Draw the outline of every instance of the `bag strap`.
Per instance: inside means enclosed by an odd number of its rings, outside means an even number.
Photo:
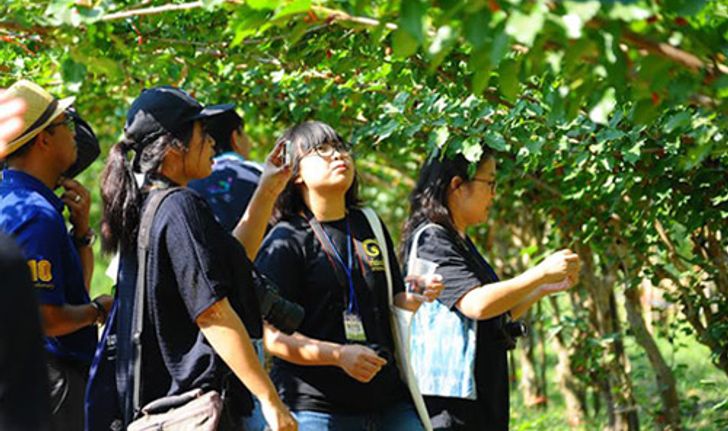
[[[133,403],[134,417],[141,411],[141,370],[142,348],[142,335],[144,320],[144,308],[146,285],[146,267],[149,250],[151,227],[156,214],[164,199],[174,192],[182,189],[179,187],[172,187],[156,192],[150,193],[145,207],[142,213],[138,234],[138,264],[132,322],[132,342],[134,347],[133,362]]]
[[[385,272],[388,288],[388,301],[389,305],[394,305],[393,294],[393,287],[387,243],[384,234],[382,225],[380,219],[372,209],[367,207],[361,209],[367,220],[371,228],[380,247],[380,249],[384,263]]]
[[[423,232],[427,229],[432,227],[433,228],[444,230],[443,227],[435,223],[428,223],[423,225],[422,225],[417,229],[413,235],[407,262],[407,268],[411,268],[417,258],[417,251],[420,237]]]

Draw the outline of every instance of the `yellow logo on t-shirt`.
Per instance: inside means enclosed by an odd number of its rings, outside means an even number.
[[[47,284],[53,282],[52,268],[51,261],[44,259],[39,260],[29,259],[27,262],[30,271],[31,279],[37,285],[35,286],[52,288],[53,284]]]
[[[375,239],[367,239],[362,242],[363,249],[367,257],[367,261],[372,271],[384,271],[384,264],[380,247],[378,243]]]

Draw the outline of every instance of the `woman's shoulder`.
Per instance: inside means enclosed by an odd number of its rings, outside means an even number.
[[[155,220],[167,220],[173,222],[181,220],[207,225],[215,220],[212,211],[204,198],[195,191],[186,187],[179,187],[168,194],[160,205]],[[160,193],[153,191],[149,196],[153,193]]]
[[[306,221],[300,216],[292,216],[279,220],[274,224],[269,232],[267,237],[271,239],[289,239],[295,241],[305,241],[306,238],[310,230],[310,227]]]

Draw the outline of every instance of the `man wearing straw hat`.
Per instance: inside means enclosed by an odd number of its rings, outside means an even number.
[[[83,398],[89,365],[93,357],[97,332],[94,324],[103,323],[113,300],[107,294],[91,301],[88,292],[93,269],[92,239],[94,234],[89,225],[90,193],[79,183],[61,176],[76,160],[77,152],[72,118],[64,112],[74,102],[74,98],[56,99],[36,84],[22,80],[10,87],[3,97],[7,99],[17,99],[24,102],[23,127],[8,139],[2,150],[6,165],[0,184],[0,230],[14,238],[23,251],[38,298],[48,360],[53,430],[76,430],[84,428]],[[72,229],[68,233],[63,215],[64,206],[69,209],[69,219]],[[65,190],[59,199],[52,191],[61,185]]]

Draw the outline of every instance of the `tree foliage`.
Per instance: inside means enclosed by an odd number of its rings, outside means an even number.
[[[536,259],[550,249],[566,245],[592,252],[595,276],[621,291],[635,289],[644,278],[665,286],[699,341],[711,348],[714,363],[728,374],[728,146],[726,140],[728,103],[728,5],[721,1],[694,0],[578,1],[459,0],[427,1],[204,0],[195,2],[57,0],[37,2],[5,0],[0,21],[0,86],[26,76],[62,95],[76,94],[80,111],[90,119],[108,147],[120,134],[126,107],[142,88],[160,84],[181,85],[206,103],[236,102],[244,113],[250,134],[265,148],[283,128],[313,117],[330,123],[354,142],[368,196],[392,227],[399,226],[408,211],[404,203],[420,165],[433,147],[477,161],[483,143],[499,151],[499,196],[492,226],[477,234],[492,237],[496,228],[512,236],[525,213],[535,220],[539,239],[530,247],[508,240],[509,252]],[[597,371],[604,368],[600,347],[625,333],[588,333],[587,317],[576,306],[562,322],[583,363]]]

